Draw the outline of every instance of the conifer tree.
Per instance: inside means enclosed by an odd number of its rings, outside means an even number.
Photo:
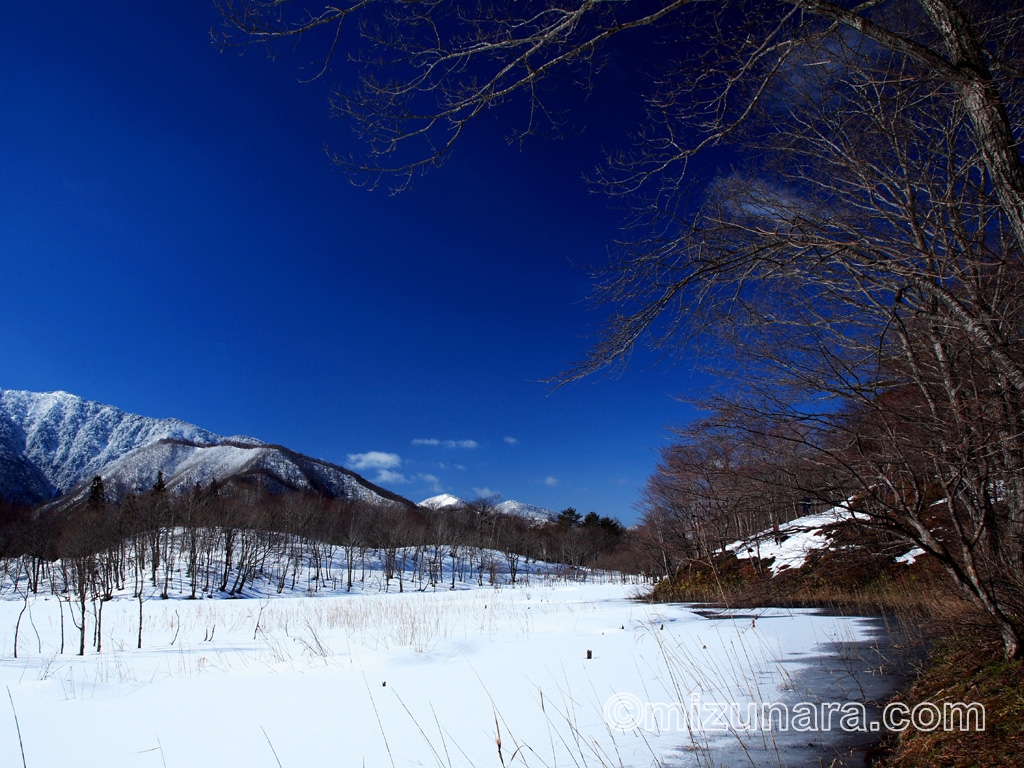
[[[96,510],[105,508],[107,503],[105,488],[103,480],[101,476],[95,476],[92,481],[87,504],[90,509]]]

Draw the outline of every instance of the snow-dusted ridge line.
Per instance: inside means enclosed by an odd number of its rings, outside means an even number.
[[[420,502],[418,506],[435,510],[459,508],[467,504],[464,500],[451,494],[444,493],[431,497]]]
[[[537,523],[553,522],[557,516],[552,510],[512,500],[508,500],[494,505],[494,512],[501,514],[519,517]],[[455,509],[468,505],[466,501],[451,494],[444,493],[421,501],[418,506],[435,510],[448,509]]]
[[[0,441],[8,454],[12,454],[35,467],[45,480],[51,495],[66,492],[81,480],[142,445],[165,439],[180,439],[199,445],[218,444],[227,438],[175,418],[155,419],[127,413],[115,407],[87,400],[63,391],[43,393],[0,389]],[[260,443],[253,438],[232,438],[237,442]]]
[[[511,500],[499,503],[495,507],[495,511],[499,513],[517,516],[539,523],[553,522],[557,516],[556,513],[551,510],[533,505]]]
[[[161,471],[169,488],[176,490],[198,484],[244,478],[273,490],[309,491],[379,503],[392,502],[411,507],[413,503],[339,466],[243,435],[225,437],[177,419],[155,419],[125,412],[113,406],[92,402],[66,392],[38,393],[0,389],[0,496],[19,502],[34,504],[60,497],[63,504],[83,497],[93,476],[101,475],[113,493],[149,489]]]

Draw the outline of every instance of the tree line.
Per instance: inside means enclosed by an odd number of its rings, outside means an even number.
[[[102,478],[95,476],[83,501],[55,517],[11,508],[0,531],[0,567],[5,578],[25,599],[42,592],[56,594],[69,608],[69,616],[78,633],[78,653],[84,653],[88,642],[101,651],[103,605],[115,596],[129,594],[139,601],[139,648],[142,644],[143,604],[148,598],[242,596],[257,588],[281,592],[366,589],[368,577],[382,591],[453,589],[466,583],[494,585],[526,582],[538,562],[558,564],[565,578],[586,578],[589,569],[607,564],[629,571],[630,557],[615,556],[626,547],[626,532],[616,520],[566,509],[555,522],[539,524],[495,510],[494,499],[480,499],[457,508],[434,510],[386,502],[331,498],[317,494],[271,493],[252,485],[220,486],[215,482],[176,494],[168,490],[161,472],[148,492],[120,494],[110,499]]]

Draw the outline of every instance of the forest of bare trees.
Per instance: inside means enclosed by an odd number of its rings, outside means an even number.
[[[366,589],[369,572],[378,590],[389,591],[454,589],[463,584],[499,586],[527,583],[538,562],[558,564],[563,577],[584,580],[595,565],[634,571],[622,525],[606,517],[572,515],[546,525],[495,511],[493,500],[481,498],[464,506],[438,510],[387,503],[327,498],[316,494],[272,494],[254,486],[197,486],[185,493],[170,493],[159,474],[149,492],[108,494],[101,477],[94,477],[86,501],[56,516],[8,509],[0,535],[0,581],[9,581],[28,596],[51,592],[67,606],[68,621],[78,632],[77,652],[82,655],[89,644],[101,651],[103,604],[129,591],[139,602],[139,644],[142,648],[144,601],[154,598],[245,597],[257,591],[316,593],[325,588],[333,591]]]

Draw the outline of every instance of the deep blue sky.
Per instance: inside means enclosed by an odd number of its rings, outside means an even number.
[[[603,122],[601,101],[589,105],[583,136],[563,141],[530,140],[522,150],[505,144],[498,120],[480,120],[447,164],[398,197],[355,187],[329,163],[323,147],[345,153],[358,141],[343,123],[327,118],[328,81],[301,84],[299,67],[313,52],[271,62],[260,51],[220,53],[208,33],[218,20],[211,3],[7,3],[0,55],[0,253],[5,289],[0,308],[0,387],[44,391],[60,389],[149,416],[174,416],[224,434],[246,434],[353,468],[416,501],[444,490],[468,499],[486,492],[559,510],[569,505],[632,521],[640,489],[667,437],[663,426],[688,414],[671,396],[688,386],[689,366],[654,367],[641,355],[621,378],[594,379],[552,391],[539,382],[582,354],[601,315],[586,308],[589,277],[572,263],[600,264],[616,231],[617,217],[603,197],[588,193],[579,176],[599,160],[598,148],[620,128]],[[393,455],[374,465],[370,451]]]

